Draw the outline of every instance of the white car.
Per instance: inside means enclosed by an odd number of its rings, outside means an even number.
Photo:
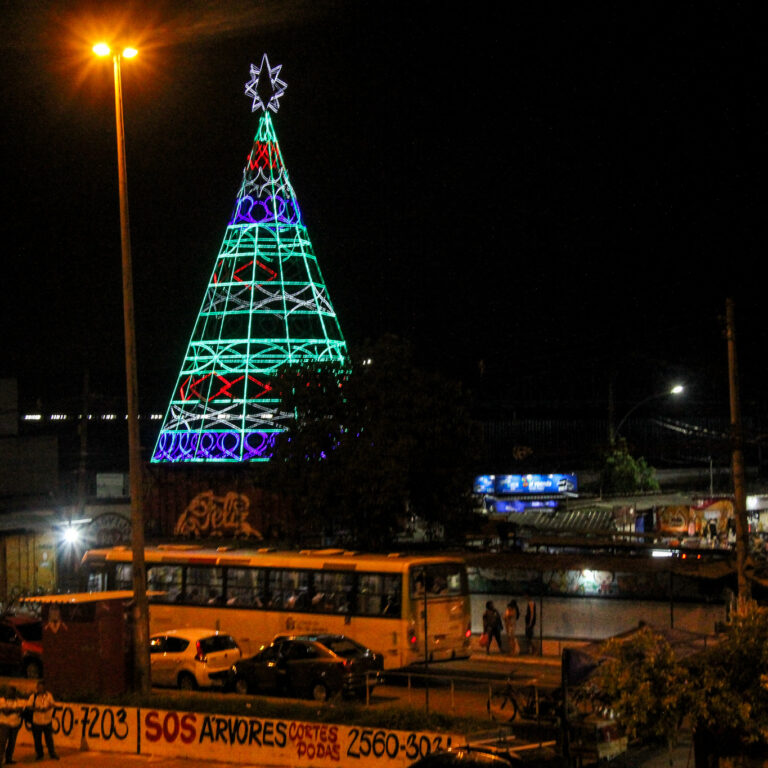
[[[199,687],[221,686],[221,680],[211,679],[210,674],[227,670],[241,658],[241,652],[235,640],[230,635],[206,628],[185,628],[171,630],[151,636],[150,641],[151,676],[153,685],[164,686],[177,686],[182,689],[193,690]]]

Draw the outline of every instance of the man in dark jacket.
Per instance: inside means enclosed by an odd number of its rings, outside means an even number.
[[[501,635],[502,621],[499,612],[496,610],[492,601],[486,602],[486,610],[483,615],[483,632],[487,637],[486,654],[490,653],[491,640],[495,639],[500,653],[502,652],[501,639]]]

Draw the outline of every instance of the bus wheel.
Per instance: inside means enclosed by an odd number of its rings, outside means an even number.
[[[195,679],[191,674],[187,673],[181,673],[178,678],[178,685],[179,689],[184,690],[191,691],[197,689],[197,683]]]
[[[311,691],[312,699],[316,701],[320,701],[322,702],[327,701],[329,696],[329,692],[327,687],[324,683],[320,682],[316,682],[312,687]]]

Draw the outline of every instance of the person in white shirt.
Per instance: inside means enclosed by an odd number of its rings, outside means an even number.
[[[9,727],[9,731],[7,739],[7,744],[4,751],[5,765],[10,765],[14,764],[13,755],[18,734],[22,724],[22,712],[26,705],[26,700],[19,697],[19,692],[14,686],[10,686],[7,694],[5,698],[7,715],[7,720]],[[0,753],[0,764],[2,764],[3,753]]]
[[[27,706],[33,710],[32,731],[37,761],[44,759],[44,755],[42,741],[44,736],[50,759],[59,760],[54,747],[52,723],[55,701],[53,695],[46,690],[44,681],[42,679],[37,682],[36,692],[28,699]]]

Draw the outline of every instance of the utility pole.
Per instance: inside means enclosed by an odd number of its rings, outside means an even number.
[[[736,525],[736,542],[738,601],[738,611],[742,612],[751,598],[751,587],[746,575],[746,567],[749,548],[748,524],[746,512],[745,479],[743,452],[743,435],[738,386],[738,373],[736,352],[734,306],[733,300],[729,298],[726,302],[726,333],[728,353],[730,405],[730,428],[732,451],[732,474],[734,493],[734,510]]]

